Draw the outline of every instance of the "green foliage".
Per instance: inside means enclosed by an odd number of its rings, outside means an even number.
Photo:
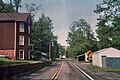
[[[7,0],[10,2],[8,3],[4,3],[2,2],[4,1],[0,0],[0,13],[11,13],[15,12],[18,13],[19,8],[22,7],[20,3],[21,3],[21,0]]]
[[[65,49],[61,44],[57,45],[59,46],[59,55],[64,55],[65,53]]]
[[[8,13],[15,12],[13,8],[10,4],[6,4],[2,2],[4,1],[0,0],[0,13]]]
[[[10,65],[14,64],[14,65],[18,64],[29,63],[37,63],[41,61],[29,60],[11,60],[6,58],[0,57],[0,66],[3,65]]]
[[[56,40],[53,41],[52,52],[52,57],[54,61],[54,58],[58,58],[59,56],[59,44],[57,42],[57,38],[56,36]]]
[[[35,50],[38,50],[42,52],[47,53],[49,52],[49,43],[51,43],[52,55],[51,53],[52,57],[56,57],[58,55],[55,55],[59,52],[58,51],[57,36],[54,36],[53,32],[53,28],[52,21],[49,17],[46,17],[46,16],[42,14],[42,15],[39,19],[39,20],[34,22],[33,25],[31,35],[32,40],[31,38],[32,45],[33,43],[35,46]]]
[[[70,44],[69,51],[69,56],[72,57],[76,57],[76,55],[85,53],[86,51],[90,50],[95,51],[97,48],[96,44],[97,44],[94,37],[93,38],[93,33],[92,33],[90,24],[89,24],[85,21],[87,20],[81,19],[77,21],[74,21],[71,27],[70,28],[70,32],[68,34],[68,41],[67,39],[69,46]],[[96,47],[96,49],[94,48],[92,47]]]
[[[35,44],[35,48],[39,50],[44,50],[42,46],[48,46],[49,42],[51,42],[53,37],[52,29],[53,29],[51,21],[47,18],[49,17],[47,17],[42,14],[42,15],[39,19],[39,20],[34,22],[32,29],[32,43],[34,43]]]
[[[120,16],[119,16],[115,17],[115,18],[112,24],[113,25],[112,36],[112,46],[118,49],[120,49]]]
[[[94,12],[97,14],[99,14],[98,22],[97,25],[98,27],[96,31],[97,31],[99,42],[100,49],[103,48],[110,47],[110,46],[114,47],[118,49],[120,49],[120,35],[119,37],[120,33],[120,9],[119,11],[120,7],[120,0],[102,0],[104,1],[96,6],[96,10]]]
[[[18,64],[23,63],[27,63],[27,61],[21,61],[15,60],[11,60],[4,58],[0,57],[0,67],[1,65],[5,65]]]
[[[109,28],[111,27],[105,25],[99,24],[100,28],[99,26],[96,31],[98,35],[99,40],[100,48],[104,48],[109,47],[111,46],[111,42],[110,37],[111,39],[111,32],[112,34],[111,29],[113,28]]]

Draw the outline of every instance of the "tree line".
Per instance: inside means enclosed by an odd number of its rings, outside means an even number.
[[[98,36],[96,37],[98,38],[95,38],[93,32],[92,32],[90,24],[84,19],[79,19],[78,21],[74,21],[69,29],[70,29],[70,32],[68,32],[68,36],[67,41],[69,45],[68,49],[69,53],[69,56],[72,57],[76,57],[76,55],[83,54],[87,51],[90,50],[93,52],[104,48],[113,47],[119,49],[120,49],[120,0],[102,0],[104,1],[96,5],[96,10],[94,10],[94,13],[98,14],[99,16],[97,19],[97,23],[96,28],[97,26],[96,32]]]

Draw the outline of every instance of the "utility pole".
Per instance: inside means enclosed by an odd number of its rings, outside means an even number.
[[[51,42],[49,42],[49,60],[51,60]]]
[[[69,44],[68,46],[68,40],[66,40],[67,44],[66,49],[66,58],[68,58],[68,48]]]

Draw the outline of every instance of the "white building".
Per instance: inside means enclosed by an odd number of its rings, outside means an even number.
[[[94,52],[93,55],[93,62],[92,60],[93,65],[95,65],[101,67],[106,67],[106,58],[120,58],[120,50],[110,47],[111,48],[107,48]]]

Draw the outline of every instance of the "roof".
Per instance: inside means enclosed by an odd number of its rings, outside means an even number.
[[[0,21],[26,21],[27,19],[30,15],[29,13],[0,13]]]
[[[108,48],[105,48],[95,52],[93,53],[96,54],[101,53],[106,51],[111,52],[111,51],[114,52],[115,51],[120,52],[120,50],[116,49],[112,47]]]
[[[85,54],[80,54],[82,55],[77,55],[77,57],[85,56]]]

